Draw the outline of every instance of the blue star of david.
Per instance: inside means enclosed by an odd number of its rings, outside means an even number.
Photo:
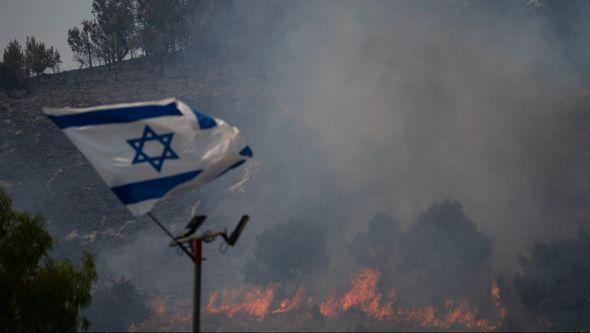
[[[179,159],[178,155],[171,149],[171,143],[173,138],[174,132],[158,135],[153,129],[146,125],[142,135],[140,138],[132,139],[127,140],[128,144],[135,150],[135,155],[132,164],[148,162],[156,171],[160,172],[166,159]],[[161,156],[150,157],[143,152],[144,144],[149,141],[159,141],[164,147]]]

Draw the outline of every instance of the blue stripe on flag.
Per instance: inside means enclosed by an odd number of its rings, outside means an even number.
[[[217,125],[216,121],[210,116],[204,113],[199,112],[195,109],[191,108],[191,109],[197,118],[199,125],[200,129],[202,129],[202,130],[216,127]]]
[[[71,127],[78,127],[92,125],[99,125],[115,123],[126,123],[144,119],[166,116],[182,116],[182,113],[177,109],[175,101],[166,105],[146,105],[130,107],[92,111],[75,114],[65,115],[47,115],[59,128],[63,129]]]
[[[243,156],[252,157],[253,155],[252,151],[249,146],[244,147],[239,153],[239,155]]]
[[[216,178],[220,177],[231,170],[236,168],[240,166],[245,163],[246,159],[242,159],[232,165],[217,175]],[[253,155],[252,151],[249,146],[245,146],[239,153],[239,155],[248,157],[252,157]]]
[[[112,190],[122,203],[126,205],[132,204],[151,199],[161,198],[173,188],[183,183],[191,180],[200,174],[203,170],[197,170],[189,172],[161,178],[134,183],[113,187]]]

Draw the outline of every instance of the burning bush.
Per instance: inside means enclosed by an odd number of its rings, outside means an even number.
[[[291,329],[299,330],[305,324],[313,322],[312,328],[321,325],[328,325],[333,321],[321,319],[338,319],[335,323],[339,326],[331,328],[339,330],[350,329],[350,324],[358,326],[359,320],[375,329],[415,329],[419,328],[454,329],[467,329],[488,331],[497,329],[501,326],[507,311],[502,305],[500,289],[494,279],[488,291],[495,304],[495,314],[489,319],[479,309],[465,299],[456,300],[448,299],[439,307],[430,306],[420,307],[407,307],[397,301],[395,288],[384,294],[377,290],[380,278],[380,270],[373,268],[362,268],[358,273],[350,275],[348,289],[340,293],[334,293],[326,298],[318,299],[306,295],[303,287],[294,297],[282,299],[276,297],[277,284],[271,284],[266,287],[227,289],[212,293],[208,299],[205,312],[216,323],[224,323],[214,316],[223,315],[230,319],[241,318],[228,327],[223,327],[222,330],[235,330],[240,329],[256,330],[256,323],[280,321],[284,324],[294,325]],[[289,330],[288,326],[278,326],[283,330]]]
[[[347,320],[356,325],[360,320],[374,328],[386,329],[417,328],[494,330],[502,326],[508,311],[503,303],[502,291],[496,280],[486,275],[484,269],[491,255],[492,239],[478,231],[473,221],[466,216],[460,203],[447,201],[429,206],[405,232],[400,232],[397,220],[383,212],[376,214],[370,222],[366,231],[357,235],[349,246],[349,253],[358,266],[356,272],[349,275],[348,284],[342,288],[334,280],[327,295],[321,296],[309,289],[318,280],[308,280],[289,297],[281,288],[281,283],[296,278],[298,274],[309,273],[314,267],[317,271],[326,267],[325,248],[325,231],[320,225],[308,223],[291,223],[273,228],[260,235],[257,240],[256,257],[246,267],[246,282],[254,284],[212,292],[209,296],[205,312],[209,315],[248,319],[247,323],[274,321],[278,316],[292,316],[287,318],[305,318],[304,322],[317,321],[315,325],[330,325],[337,317],[338,328],[345,329]],[[412,300],[419,300],[419,304],[412,304]]]
[[[590,262],[587,257],[590,252],[590,231],[579,231],[575,238],[558,241],[553,240],[549,243],[539,242],[535,244],[530,259],[519,256],[522,273],[515,276],[515,286],[524,305],[535,313],[541,315],[548,321],[552,329],[563,330],[590,330],[590,282]]]

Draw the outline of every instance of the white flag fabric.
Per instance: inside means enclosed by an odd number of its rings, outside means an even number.
[[[57,125],[89,161],[104,181],[127,208],[136,216],[148,213],[158,201],[170,196],[192,190],[207,182],[244,163],[247,159],[252,157],[252,152],[236,127],[230,126],[221,119],[214,118],[190,107],[181,101],[171,98],[153,102],[122,104],[84,108],[46,108],[42,111]]]

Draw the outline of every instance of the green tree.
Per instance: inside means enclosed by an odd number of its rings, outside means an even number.
[[[476,225],[465,213],[461,204],[455,201],[445,200],[443,202],[431,204],[426,210],[421,212],[414,223],[408,226],[407,230],[400,235],[398,249],[401,260],[401,270],[415,274],[416,278],[412,280],[416,289],[427,290],[433,301],[444,301],[448,296],[463,297],[488,287],[489,278],[486,274],[485,269],[491,257],[493,246],[493,239],[478,230]]]
[[[317,272],[325,270],[329,263],[326,246],[327,233],[325,227],[321,223],[303,222],[293,220],[286,224],[280,224],[261,233],[256,239],[255,258],[249,261],[244,269],[244,282],[254,283],[285,282],[299,278],[299,282],[306,275],[312,272]]]
[[[542,316],[551,323],[552,329],[562,331],[585,331],[590,329],[590,268],[590,261],[588,257],[590,250],[590,231],[584,230],[578,232],[574,238],[559,240],[553,240],[549,243],[539,242],[535,244],[529,259],[519,255],[519,261],[522,268],[522,273],[516,275],[514,280],[516,288],[523,304],[537,316]]]
[[[15,91],[24,86],[24,82],[27,75],[25,61],[25,57],[20,44],[16,39],[10,42],[4,50],[3,55],[3,61],[0,65],[0,86],[9,96]]]
[[[92,4],[92,13],[95,18],[96,28],[91,37],[93,42],[97,47],[97,53],[108,65],[122,61],[132,50],[132,42],[136,34],[135,15],[135,1],[131,0],[94,0]]]
[[[92,256],[85,250],[82,260],[82,267],[78,268],[66,260],[54,260],[46,256],[52,245],[52,238],[43,226],[44,222],[42,217],[13,211],[10,198],[0,188],[0,328],[4,331],[75,331],[79,328],[88,329],[90,323],[81,313],[81,309],[89,305],[91,298],[91,286],[96,277],[94,262]]]
[[[25,56],[20,44],[15,38],[7,46],[4,50],[3,55],[3,61],[5,65],[12,69],[20,76],[24,78],[26,75],[26,65]]]
[[[140,45],[144,53],[148,56],[154,55],[159,56],[181,50],[185,47],[189,37],[189,18],[193,7],[192,2],[185,0],[137,0],[136,22],[138,26],[138,32]]]
[[[49,69],[51,69],[54,74],[60,71],[60,64],[62,63],[60,54],[52,45],[47,51],[47,65]]]
[[[352,243],[349,247],[350,252],[353,258],[359,266],[376,266],[386,270],[390,268],[390,259],[395,251],[394,247],[399,237],[399,222],[386,212],[382,211],[375,214],[370,221],[366,232],[362,232],[356,235]]]
[[[48,53],[45,44],[36,40],[35,37],[28,37],[28,35],[26,39],[25,50],[25,61],[28,71],[34,73],[38,78],[48,67]]]
[[[400,234],[399,221],[383,210],[376,213],[369,222],[367,230],[356,235],[352,242],[348,245],[348,251],[353,259],[359,267],[370,267],[379,268],[382,277],[380,283],[388,284],[393,276],[394,271],[396,247]]]
[[[79,63],[81,67],[86,66],[93,68],[93,60],[96,56],[97,53],[96,46],[92,41],[91,37],[96,30],[96,22],[88,20],[83,20],[81,23],[82,28],[74,27],[68,30],[68,36],[67,41],[74,55],[74,60]]]
[[[61,57],[58,51],[53,46],[49,48],[46,47],[45,43],[37,41],[35,37],[27,37],[25,51],[24,50],[26,68],[28,73],[32,72],[38,77],[49,69],[51,69],[55,74],[59,69],[59,65],[61,62]]]

